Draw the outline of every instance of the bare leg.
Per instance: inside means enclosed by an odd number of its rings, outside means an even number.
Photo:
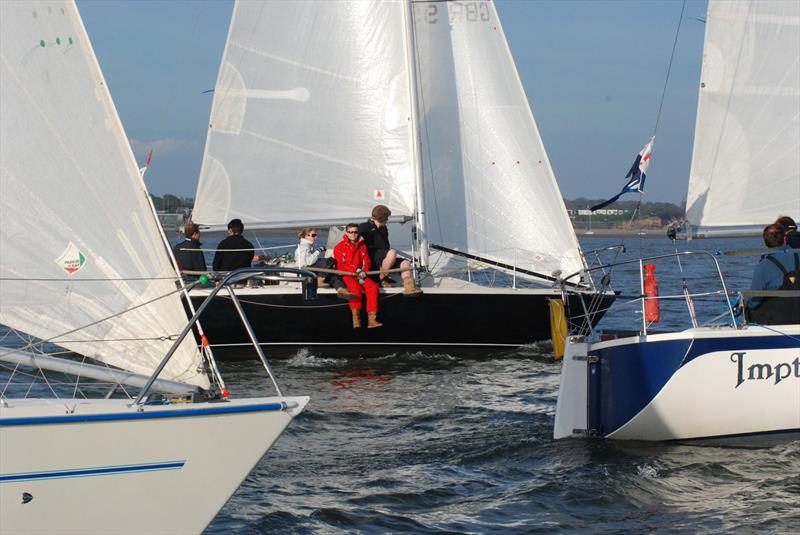
[[[407,269],[412,268],[411,263],[407,260],[403,260],[400,265],[400,268]],[[412,271],[408,270],[410,271],[402,271],[401,274],[402,279],[410,279],[412,276]]]
[[[387,270],[392,269],[394,264],[397,259],[397,254],[394,249],[390,249],[387,253],[380,266],[380,270]]]

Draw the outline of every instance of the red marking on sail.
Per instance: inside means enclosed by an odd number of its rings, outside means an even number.
[[[146,160],[146,164],[145,165],[149,167],[152,158],[153,150],[151,149],[148,153]]]

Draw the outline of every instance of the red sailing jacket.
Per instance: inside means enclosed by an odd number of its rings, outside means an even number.
[[[370,260],[363,240],[360,240],[354,244],[350,242],[346,235],[335,247],[333,256],[337,264],[337,269],[343,271],[356,272],[359,268],[364,271],[369,271],[371,266]]]

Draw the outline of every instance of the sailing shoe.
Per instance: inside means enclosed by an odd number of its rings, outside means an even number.
[[[406,297],[416,297],[422,294],[423,292],[421,289],[415,286],[414,281],[412,277],[408,277],[403,279],[404,287],[403,295]]]
[[[351,309],[352,315],[352,319],[353,329],[356,329],[361,328],[360,311],[359,309]]]
[[[350,292],[345,288],[338,288],[336,292],[338,298],[345,300],[357,299],[356,295]]]
[[[396,282],[389,277],[387,276],[382,276],[380,280],[380,284],[382,288],[393,288]]]
[[[382,325],[384,324],[378,322],[376,318],[376,312],[368,312],[367,317],[368,315],[368,321],[367,328],[371,329],[372,328],[376,328],[384,326]]]
[[[325,277],[321,276],[317,276],[317,284],[319,288],[326,288],[331,286],[329,284],[325,282]]]

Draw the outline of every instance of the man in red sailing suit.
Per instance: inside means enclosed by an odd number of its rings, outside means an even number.
[[[359,237],[357,224],[352,223],[347,225],[342,241],[335,246],[333,256],[336,261],[338,270],[354,273],[365,272],[370,270],[371,265],[365,244]],[[362,306],[362,286],[359,282],[360,277],[363,283],[363,293],[366,293],[368,322],[367,327],[374,328],[383,326],[376,319],[378,304],[378,286],[370,277],[342,276],[344,282],[351,293],[355,295],[354,299],[348,300],[352,315],[353,329],[361,327],[360,313]]]

